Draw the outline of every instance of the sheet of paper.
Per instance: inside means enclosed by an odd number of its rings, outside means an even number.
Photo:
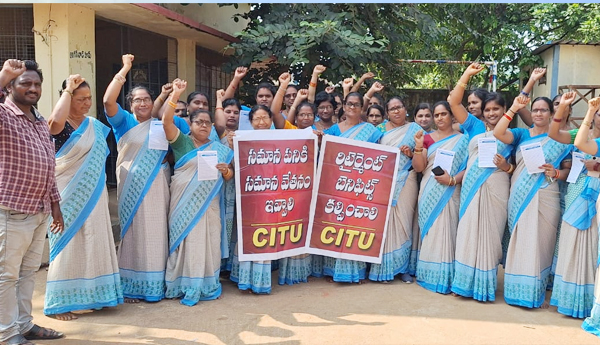
[[[570,183],[575,183],[577,180],[585,164],[584,163],[585,156],[582,153],[578,152],[573,152],[572,155],[572,164],[569,175],[568,176],[566,181]]]
[[[493,161],[494,157],[497,152],[497,146],[495,138],[491,137],[492,138],[478,138],[478,145],[479,161],[478,166],[484,168],[497,168]]]
[[[521,146],[521,152],[527,169],[529,174],[544,172],[544,169],[539,167],[546,163],[541,143],[537,142],[530,144]]]
[[[198,167],[198,171],[197,175],[198,177],[198,181],[209,180],[214,180],[218,178],[219,171],[216,167],[218,160],[217,151],[198,151],[197,155]]]
[[[149,149],[162,150],[168,150],[169,143],[166,138],[163,125],[161,121],[155,121],[153,120],[150,125],[149,137],[149,141],[148,145]]]
[[[439,149],[436,151],[436,155],[434,160],[433,167],[439,166],[447,172],[450,173],[451,171],[453,161],[455,153],[456,152],[445,150]],[[433,171],[432,174],[433,176]]]

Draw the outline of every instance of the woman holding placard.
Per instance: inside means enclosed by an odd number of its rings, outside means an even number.
[[[126,303],[135,303],[142,299],[153,302],[161,300],[164,296],[165,284],[164,280],[165,268],[168,255],[168,232],[167,217],[168,213],[170,169],[166,159],[168,144],[164,138],[162,122],[152,120],[153,103],[150,92],[145,86],[134,86],[125,98],[132,112],[125,111],[117,102],[128,73],[132,67],[135,56],[128,54],[122,56],[123,66],[108,86],[103,99],[104,107],[108,122],[112,127],[118,144],[117,148],[119,152],[116,165],[118,207],[121,230],[121,242],[119,247],[118,256],[123,293]],[[189,127],[183,118],[175,117],[175,124],[185,133],[189,133]],[[157,106],[166,101],[160,95],[155,102]]]
[[[378,143],[383,134],[371,124],[361,120],[361,114],[363,106],[363,98],[361,94],[357,92],[351,92],[346,97],[344,103],[344,112],[346,116],[346,120],[335,124],[323,132],[326,134],[362,141]],[[357,283],[362,283],[366,278],[366,262],[343,259],[338,259],[330,257],[323,257],[323,274],[331,277],[332,281],[338,282]]]
[[[513,104],[494,129],[494,137],[506,144],[513,144],[516,149],[516,166],[511,181],[511,188],[508,206],[508,225],[511,235],[506,259],[504,283],[504,299],[509,304],[531,308],[548,307],[544,300],[553,258],[557,230],[560,220],[560,200],[558,183],[554,183],[557,179],[566,180],[570,168],[561,164],[571,150],[571,146],[559,143],[549,138],[547,134],[553,109],[552,101],[545,97],[539,97],[534,100],[531,111],[534,125],[532,128],[518,128],[508,129],[509,124],[515,114],[529,103],[529,98],[522,95],[514,100]]]
[[[460,185],[462,181],[467,160],[468,137],[455,130],[452,125],[454,116],[447,101],[440,101],[435,104],[433,118],[438,129],[432,133],[424,135],[422,129],[414,136],[415,146],[412,162],[415,172],[423,172],[418,201],[418,221],[420,229],[421,247],[418,257],[416,275],[418,284],[431,291],[445,294],[450,293],[450,287],[453,279],[456,232],[457,228],[460,196]]]
[[[468,112],[461,103],[465,89],[470,78],[483,70],[484,66],[474,62],[465,71],[448,98],[453,113],[470,139],[468,149],[469,156],[466,170],[461,189],[459,219],[456,242],[455,270],[451,289],[453,293],[481,301],[494,301],[497,284],[497,267],[502,258],[502,239],[506,225],[508,201],[510,186],[510,175],[516,167],[507,161],[512,153],[513,147],[498,141],[493,135],[493,129],[506,111],[505,101],[498,93],[489,93],[481,105],[483,112],[482,120]]]
[[[568,190],[565,197],[565,210],[562,220],[558,255],[550,305],[557,306],[559,313],[574,317],[581,318],[589,316],[593,306],[595,271],[598,254],[597,207],[596,203],[600,189],[600,179],[588,176],[587,172],[597,168],[596,161],[591,155],[586,155],[579,152],[573,152],[573,164],[567,180],[568,184]],[[562,95],[548,133],[549,137],[564,144],[573,144],[578,130],[561,130],[561,122],[565,116],[569,115],[570,106],[575,98],[576,92],[569,92]],[[600,126],[594,126],[590,139],[598,138],[600,134]],[[592,122],[596,123],[596,115]]]
[[[221,285],[219,279],[221,263],[221,234],[223,225],[222,220],[224,216],[220,203],[220,198],[224,180],[230,180],[235,175],[230,163],[233,157],[233,151],[228,147],[209,138],[213,122],[211,114],[204,110],[197,110],[190,113],[191,136],[184,135],[174,124],[174,112],[176,104],[187,83],[177,79],[173,83],[173,91],[162,119],[166,137],[173,150],[175,161],[175,172],[171,182],[171,194],[169,218],[169,254],[166,273],[166,298],[182,297],[181,304],[192,306],[202,300],[213,300],[221,295]]]

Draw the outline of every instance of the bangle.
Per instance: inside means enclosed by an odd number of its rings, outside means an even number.
[[[465,89],[469,86],[465,83],[463,83],[459,81],[456,84],[456,85],[461,87]]]
[[[156,100],[162,102],[160,103],[164,103],[164,101],[162,97],[160,96],[158,96]]]
[[[553,122],[561,123],[562,121],[562,119],[555,117],[553,117]]]
[[[231,88],[235,90],[236,88],[237,90],[237,86],[235,85],[231,85]]]
[[[591,123],[584,120],[583,122],[582,120],[582,126],[587,127],[589,127],[587,128],[591,127]]]
[[[309,85],[311,87],[317,87],[317,83],[315,82],[310,82]]]
[[[115,80],[123,84],[126,82],[126,78],[121,75],[117,73],[114,77],[113,80]]]
[[[510,112],[512,113],[512,117],[514,117],[515,113],[516,114],[513,110],[509,108],[507,111],[507,115],[509,111]]]
[[[503,116],[504,116],[510,123],[513,119],[514,118],[505,113]]]
[[[62,92],[63,90],[63,94],[66,93],[72,96],[70,97],[73,97],[73,92],[67,89],[63,89]]]
[[[171,101],[170,102],[169,100],[168,105],[174,109],[176,109],[177,105],[177,104]]]
[[[556,169],[555,169],[555,176],[553,178],[555,179],[559,179],[560,175],[560,170]]]
[[[456,181],[454,176],[450,176],[450,181],[448,186],[454,186],[456,185]]]
[[[506,171],[509,175],[510,173],[511,175],[512,171],[513,173],[516,167],[516,165],[510,164],[509,165],[509,169]]]
[[[421,154],[423,152],[423,148],[415,148],[413,152],[413,153],[417,154]]]
[[[218,110],[222,110],[225,108],[221,107],[217,107],[216,106],[215,111]]]
[[[525,96],[528,97],[529,97],[530,94],[522,90],[520,93],[520,94]]]
[[[224,178],[230,178],[233,174],[233,173],[232,169],[228,168],[227,172],[224,174],[223,175]]]

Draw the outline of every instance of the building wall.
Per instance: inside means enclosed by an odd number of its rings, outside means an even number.
[[[43,95],[38,106],[42,114],[47,117],[58,100],[62,82],[71,74],[81,74],[86,80],[93,92],[96,88],[95,42],[94,11],[75,4],[34,4],[33,10],[34,18],[34,29],[40,33],[35,35],[35,51],[36,59],[44,73]],[[94,98],[89,115],[96,117],[96,106]]]
[[[552,98],[559,93],[559,87],[566,85],[600,85],[599,73],[595,73],[600,69],[600,46],[584,45],[572,45],[560,44],[552,47],[541,53],[540,57],[544,60],[544,66],[547,68],[545,85],[535,85],[532,97],[545,96]],[[587,103],[583,101],[579,101],[573,108],[572,116],[575,118],[582,118],[587,110]],[[587,92],[587,90],[580,90],[581,94]],[[600,93],[596,91],[596,97]]]
[[[171,3],[164,3],[162,6],[198,22],[211,27],[227,34],[234,36],[236,32],[240,32],[248,25],[246,20],[240,19],[237,23],[233,20],[233,16],[238,13],[243,13],[249,11],[250,7],[250,4],[237,4],[238,8],[237,9],[232,5],[219,7],[219,5],[215,3],[205,3],[201,4],[195,3],[191,3],[186,5]]]

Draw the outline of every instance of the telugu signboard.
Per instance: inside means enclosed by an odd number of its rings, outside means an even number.
[[[380,263],[385,239],[389,213],[396,176],[399,154],[398,148],[325,135],[322,142],[317,177],[311,208],[312,217],[308,237],[309,247],[307,252],[333,257],[375,263]]]
[[[238,244],[238,254],[240,261],[253,261],[272,260],[306,253],[306,243],[310,214],[310,207],[316,170],[317,136],[310,130],[265,130],[237,131],[234,138]]]

